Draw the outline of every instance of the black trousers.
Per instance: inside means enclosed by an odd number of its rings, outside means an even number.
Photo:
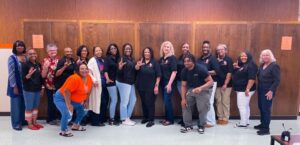
[[[269,90],[268,87],[267,87],[262,84],[260,84],[258,88],[258,105],[261,117],[260,120],[263,128],[265,129],[269,129],[271,119],[271,115],[272,101],[274,99],[268,100],[267,99],[265,95]],[[273,93],[273,99],[275,94],[276,93]]]
[[[47,106],[48,104],[47,112],[48,116],[47,121],[48,122],[58,119],[60,119],[60,113],[56,107],[53,100],[54,95],[56,91],[57,90],[52,90],[46,89],[45,92],[46,90],[46,94],[48,99]]]
[[[143,114],[144,115],[144,119],[147,119],[149,121],[154,121],[155,107],[155,103],[156,97],[153,91],[144,91],[138,90],[139,93],[141,98]]]
[[[102,84],[101,102],[100,107],[100,114],[97,114],[91,111],[90,110],[90,115],[89,115],[91,120],[91,124],[94,124],[103,123],[107,121],[107,113],[109,100],[109,96],[108,91],[105,85]]]

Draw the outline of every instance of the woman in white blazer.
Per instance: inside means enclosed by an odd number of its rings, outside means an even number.
[[[98,47],[94,47],[93,50],[94,57],[91,58],[88,63],[88,67],[89,69],[90,75],[94,83],[94,85],[90,94],[89,99],[89,106],[91,121],[91,125],[94,126],[104,126],[104,123],[106,114],[104,113],[105,114],[101,113],[104,111],[106,112],[107,105],[108,101],[108,99],[104,99],[104,101],[102,98],[102,91],[105,91],[102,86],[104,85],[105,87],[105,79],[103,74],[104,66],[104,61],[102,58],[103,51],[102,48]],[[102,111],[101,107],[102,103],[105,106]],[[107,98],[107,95],[103,96],[105,97],[106,96]]]

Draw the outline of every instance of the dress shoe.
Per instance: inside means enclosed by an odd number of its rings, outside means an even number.
[[[148,126],[148,128],[153,126],[154,124],[154,122],[153,121],[149,121],[146,125],[147,128]]]
[[[269,129],[259,129],[261,130],[257,131],[257,134],[262,136],[263,135],[269,135],[270,133]]]

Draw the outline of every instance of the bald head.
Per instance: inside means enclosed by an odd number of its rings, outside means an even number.
[[[64,56],[68,57],[66,58],[71,58],[73,53],[71,48],[70,47],[66,47],[65,49],[64,47]]]

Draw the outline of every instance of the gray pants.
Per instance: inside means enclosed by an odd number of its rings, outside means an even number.
[[[196,93],[192,93],[192,89],[189,89],[186,95],[187,105],[186,107],[182,109],[183,113],[183,122],[184,120],[185,127],[189,127],[193,126],[192,118],[193,108],[196,103],[199,118],[198,122],[198,126],[204,126],[206,122],[206,115],[210,108],[210,104],[209,102],[211,93],[211,89],[207,90],[204,90],[198,94]]]

